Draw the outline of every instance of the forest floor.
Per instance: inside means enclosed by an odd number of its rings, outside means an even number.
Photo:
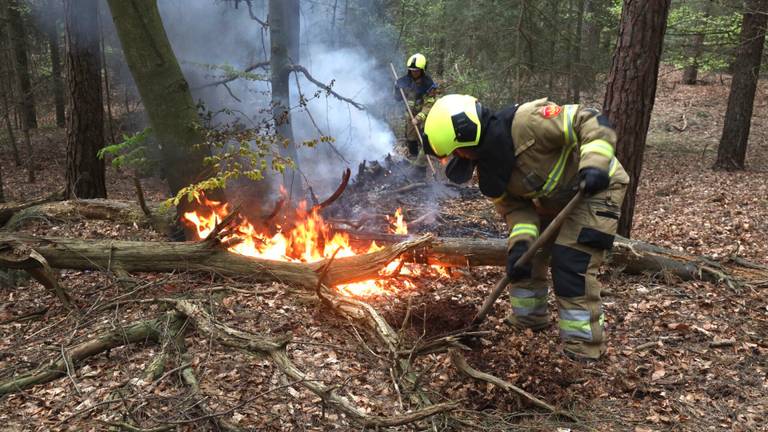
[[[603,359],[586,367],[561,355],[556,325],[537,333],[515,331],[502,322],[510,307],[502,300],[482,329],[493,330],[480,350],[465,355],[472,367],[499,376],[580,419],[575,423],[552,415],[496,387],[472,380],[456,371],[445,353],[415,358],[411,366],[420,376],[421,392],[433,402],[459,401],[461,408],[417,425],[432,430],[631,431],[768,431],[768,304],[766,286],[734,288],[708,282],[684,282],[657,275],[629,276],[607,268],[603,274],[609,350]],[[713,77],[700,86],[675,85],[677,74],[665,74],[660,81],[638,197],[633,238],[726,261],[735,256],[768,265],[768,85],[760,87],[753,119],[747,172],[734,173],[711,171],[729,88]],[[255,284],[245,279],[194,273],[156,274],[132,274],[141,288],[131,296],[136,299],[185,295],[206,299],[214,317],[230,326],[270,336],[292,332],[288,353],[294,363],[314,379],[337,387],[337,392],[369,414],[390,415],[415,409],[409,388],[394,389],[388,361],[364,329],[315,304],[301,302],[281,284]],[[192,407],[198,403],[172,373],[151,384],[139,379],[145,367],[158,353],[157,344],[130,344],[86,360],[68,376],[0,398],[0,431],[119,430],[108,422],[124,422],[146,430],[192,430],[217,430],[210,418],[197,420]],[[191,361],[206,403],[230,422],[247,430],[358,430],[362,429],[310,392],[287,381],[271,361],[218,345],[192,331],[187,340]],[[0,289],[0,382],[60,356],[63,350],[103,331],[160,314],[160,306],[134,303],[82,314],[69,313],[38,283],[24,278]],[[409,342],[464,326],[502,272],[497,268],[475,268],[455,272],[454,277],[416,278],[415,288],[368,300]],[[423,190],[394,200],[358,190],[359,205],[390,214],[398,207],[405,207],[407,221],[437,205],[446,224],[426,224],[411,232],[502,237],[506,229],[476,188],[464,188],[430,202]],[[51,193],[63,184],[65,138],[61,130],[43,129],[34,134],[39,181],[30,186],[23,169],[14,167],[7,150],[0,156],[7,200],[22,201]],[[32,219],[21,230],[38,235],[131,240],[163,240],[161,235],[136,225],[87,220],[68,222]],[[110,272],[63,270],[60,283],[88,305],[103,304],[125,292]],[[130,179],[108,168],[109,198],[136,200]],[[144,182],[149,200],[162,200],[164,186],[158,178]],[[227,295],[204,294],[212,285],[240,288]],[[45,308],[44,314],[19,321],[21,315]],[[413,308],[410,321],[403,323],[409,304]],[[553,323],[557,313],[550,299]],[[414,430],[414,424],[397,430]]]

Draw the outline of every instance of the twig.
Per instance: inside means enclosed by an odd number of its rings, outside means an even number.
[[[315,79],[304,66],[296,64],[287,66],[289,70],[295,72],[301,72],[308,80],[328,93],[332,95],[338,99],[347,103],[362,111],[366,108],[361,104],[351,99],[345,97],[333,91],[331,87]]]
[[[255,21],[256,21],[264,28],[268,28],[269,26],[268,22],[266,20],[262,20],[255,15],[252,8],[252,0],[244,0],[247,6],[250,18]]]
[[[576,422],[580,421],[577,418],[570,414],[560,411],[555,407],[541,400],[524,390],[506,381],[492,375],[472,368],[467,362],[464,356],[458,351],[454,350],[450,350],[450,357],[455,367],[465,374],[473,378],[493,384],[507,391],[515,393],[523,397],[528,400],[536,406]]]
[[[423,182],[415,182],[417,183],[412,183],[400,188],[395,190],[390,193],[394,194],[398,194],[408,192],[417,189],[422,188],[427,186],[427,184]]]
[[[736,344],[736,340],[732,338],[732,339],[721,340],[719,341],[716,340],[709,343],[709,347],[713,348],[730,347],[735,345]]]
[[[32,310],[33,311],[26,312],[16,317],[11,318],[1,321],[0,320],[0,325],[4,325],[9,324],[15,322],[19,322],[28,320],[45,314],[50,308],[50,306],[47,306],[40,308]]]
[[[64,348],[64,344],[60,347],[62,359],[66,367],[66,373],[68,377],[72,383],[75,390],[78,395],[82,398],[82,393],[81,393],[77,384],[72,374],[73,372],[71,364],[71,359],[67,355]]]
[[[221,80],[206,84],[193,88],[193,90],[198,90],[210,87],[226,84],[237,79],[242,77],[239,75],[234,75]],[[270,64],[269,60],[251,65],[244,69],[243,72],[246,73],[250,72],[258,68],[267,68]]]

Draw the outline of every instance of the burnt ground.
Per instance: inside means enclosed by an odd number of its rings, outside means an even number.
[[[493,331],[478,350],[466,355],[474,368],[496,375],[579,417],[578,424],[559,419],[502,390],[460,375],[444,353],[415,358],[411,366],[420,376],[421,388],[431,401],[460,400],[461,410],[418,426],[436,430],[630,431],[768,431],[768,304],[765,285],[734,288],[719,284],[677,281],[660,275],[626,276],[607,267],[601,278],[606,288],[605,304],[610,351],[599,362],[584,366],[561,356],[556,325],[537,333],[513,331],[501,321],[510,308],[502,300],[482,328]],[[768,265],[768,87],[761,86],[756,106],[746,173],[727,173],[710,171],[719,136],[728,89],[716,76],[699,86],[674,85],[677,76],[670,72],[661,78],[639,193],[634,238],[723,260],[737,256]],[[244,279],[184,273],[133,275],[139,283],[132,299],[172,296],[203,297],[217,319],[232,326],[267,335],[293,334],[287,351],[294,362],[314,378],[338,386],[338,392],[370,414],[392,414],[416,408],[409,400],[409,389],[394,390],[386,357],[381,355],[374,337],[331,311],[300,300],[279,284],[256,284]],[[71,376],[0,398],[0,430],[117,430],[104,421],[126,421],[147,430],[177,420],[181,431],[216,430],[209,420],[190,422],[188,393],[174,373],[151,385],[137,379],[158,350],[157,344],[132,344],[88,359]],[[301,387],[290,387],[271,362],[222,347],[191,331],[187,338],[193,367],[207,402],[245,430],[361,430],[356,425]],[[0,381],[33,367],[102,330],[159,315],[160,306],[129,303],[97,313],[67,314],[42,286],[20,275],[14,284],[0,289]],[[438,208],[435,220],[411,228],[412,232],[432,232],[445,236],[504,236],[505,227],[475,188],[422,188],[396,195],[391,191],[407,184],[400,175],[391,180],[349,189],[338,205],[355,213],[388,214],[402,206],[409,221]],[[413,341],[463,327],[501,274],[500,268],[456,269],[453,278],[433,276],[414,278],[415,288],[382,298],[368,299],[396,330],[401,330],[408,347]],[[12,165],[7,150],[0,154],[7,198],[21,201],[52,192],[63,182],[64,140],[62,132],[45,128],[34,135],[40,179],[35,185],[26,184],[24,171]],[[94,221],[62,222],[41,220],[31,221],[23,230],[37,234],[75,237],[159,240],[161,236],[141,227]],[[99,305],[127,292],[110,272],[62,271],[62,284],[88,304]],[[109,169],[109,192],[111,198],[134,199],[133,187],[126,177]],[[150,199],[159,200],[164,190],[161,179],[145,181]],[[226,296],[205,291],[217,285],[242,289]],[[22,315],[47,307],[46,313],[19,320]],[[370,230],[383,228],[384,221],[373,221]],[[333,218],[350,217],[339,209]]]

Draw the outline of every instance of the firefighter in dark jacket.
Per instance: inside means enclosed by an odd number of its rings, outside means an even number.
[[[396,99],[401,101],[401,96],[398,88],[403,90],[414,117],[412,121],[406,112],[405,137],[408,150],[415,166],[422,167],[426,166],[426,158],[418,140],[418,135],[423,128],[423,124],[431,107],[435,101],[437,86],[430,76],[426,74],[427,61],[424,55],[418,53],[411,56],[406,63],[408,73],[404,76],[399,78],[396,83],[395,94]]]
[[[597,110],[576,105],[560,105],[541,99],[493,112],[481,105],[473,96],[449,95],[436,100],[425,122],[426,151],[439,157],[454,156],[445,169],[448,178],[459,183],[469,181],[476,169],[481,192],[490,199],[509,226],[507,272],[511,282],[510,293],[512,312],[506,321],[518,328],[543,329],[549,325],[546,272],[549,263],[559,314],[559,329],[565,352],[570,358],[597,359],[606,351],[605,318],[600,295],[601,288],[596,276],[600,266],[613,244],[621,207],[629,177],[614,155],[616,134],[606,117]],[[521,268],[512,266],[576,192],[580,186],[588,194],[567,218],[553,242],[537,253],[532,263]]]

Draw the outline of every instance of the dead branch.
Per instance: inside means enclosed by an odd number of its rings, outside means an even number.
[[[66,356],[58,355],[37,370],[29,372],[0,383],[0,396],[6,394],[17,392],[38,384],[46,383],[65,376],[67,372],[68,362],[70,362],[72,367],[76,367],[78,362],[108,350],[131,343],[136,343],[148,340],[156,341],[161,333],[161,329],[165,323],[178,318],[175,313],[167,313],[156,319],[143,321],[103,333],[66,351]]]
[[[427,184],[423,182],[415,182],[417,183],[412,183],[400,188],[390,192],[390,193],[394,194],[398,194],[403,193],[422,188],[427,187]]]
[[[289,342],[290,336],[272,339],[236,329],[215,321],[208,313],[198,306],[188,301],[179,301],[174,304],[176,309],[191,319],[202,334],[226,346],[247,351],[255,354],[268,356],[282,372],[302,386],[317,395],[328,405],[342,412],[365,427],[391,427],[409,424],[434,415],[450,411],[458,406],[454,403],[445,403],[431,406],[424,409],[405,414],[386,417],[380,416],[371,416],[364,413],[346,399],[336,393],[334,389],[312,380],[308,379],[304,373],[294,365],[286,353],[285,347]]]
[[[0,266],[10,268],[23,268],[34,278],[57,297],[67,309],[75,310],[76,307],[68,293],[61,287],[55,274],[44,257],[35,251],[18,242],[14,244],[6,244],[0,245]]]
[[[343,174],[341,183],[330,197],[325,200],[312,208],[313,211],[319,211],[327,207],[338,199],[342,195],[346,188],[350,179],[351,171],[348,167]]]
[[[328,93],[336,98],[349,104],[362,111],[366,108],[361,104],[351,99],[345,97],[333,91],[331,87],[315,79],[304,66],[296,64],[288,65],[288,69],[293,72],[300,72],[311,82]]]
[[[140,179],[137,177],[133,177],[133,179],[137,196],[137,199],[141,209],[146,216],[151,219],[152,218],[152,214],[146,203],[143,189],[141,183]]]
[[[463,354],[456,350],[450,350],[449,355],[454,366],[464,374],[472,378],[490,383],[504,390],[521,396],[532,403],[536,406],[558,415],[565,417],[578,423],[578,419],[567,413],[560,411],[555,407],[541,400],[524,390],[506,381],[487,373],[479,371],[471,367],[467,362]]]
[[[0,204],[0,226],[5,225],[14,215],[23,210],[28,208],[37,206],[46,203],[54,201],[61,201],[63,198],[63,191],[59,191],[48,196],[24,202],[13,202]]]
[[[275,206],[272,212],[262,221],[264,225],[270,225],[273,220],[277,216],[284,206],[286,201],[285,197],[281,197],[276,201]]]

